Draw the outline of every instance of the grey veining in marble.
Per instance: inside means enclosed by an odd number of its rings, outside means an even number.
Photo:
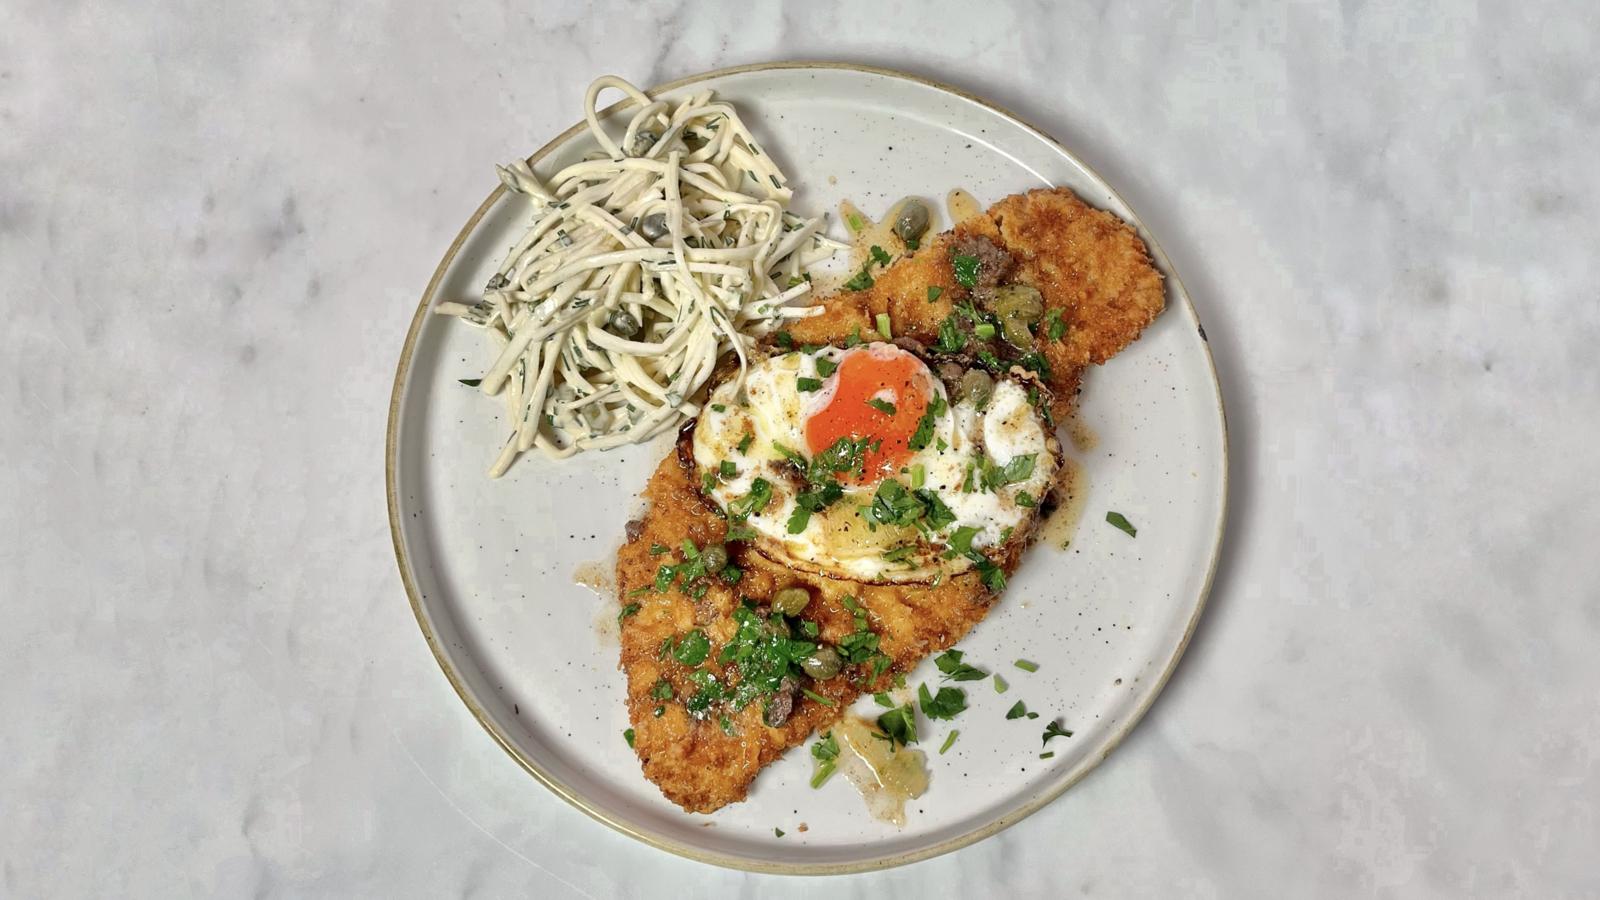
[[[1205,318],[1226,391],[1234,451],[1232,525],[1211,608],[1176,679],[1126,745],[1063,800],[991,841],[907,869],[828,881],[843,896],[1600,896],[1600,364],[1600,77],[1588,4],[1211,4],[1165,14],[1134,4],[813,3],[559,4],[77,4],[16,0],[0,6],[0,703],[0,896],[797,896],[818,884],[712,870],[649,850],[587,819],[535,785],[478,729],[435,668],[403,599],[386,533],[380,456],[393,366],[414,303],[440,254],[490,184],[492,163],[529,150],[575,119],[583,85],[610,70],[647,84],[722,65],[779,58],[839,59],[902,67],[987,95],[1056,133],[1118,186],[1163,242]]]

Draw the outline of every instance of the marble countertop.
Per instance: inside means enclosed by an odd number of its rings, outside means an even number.
[[[492,182],[491,164],[526,152],[575,119],[583,85],[605,71],[648,84],[719,66],[787,57],[859,61],[933,75],[1013,108],[1071,145],[1125,194],[1165,245],[1208,325],[1233,427],[1232,520],[1211,605],[1186,659],[1150,715],[1106,764],[1048,809],[993,839],[909,868],[827,881],[840,896],[1600,896],[1600,492],[1600,210],[1598,32],[1586,5],[1256,4],[1153,14],[1134,5],[878,3],[748,4],[66,4],[24,0],[0,9],[0,601],[0,896],[800,897],[820,884],[711,869],[648,849],[593,822],[536,785],[477,727],[438,671],[403,599],[384,518],[382,447],[392,370],[415,300],[443,250]]]

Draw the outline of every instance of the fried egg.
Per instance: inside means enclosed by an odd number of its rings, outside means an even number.
[[[998,547],[1034,518],[1056,475],[1058,446],[1023,383],[1001,376],[982,406],[970,398],[953,402],[944,385],[917,355],[887,342],[787,352],[752,361],[742,385],[731,379],[714,389],[697,420],[692,439],[694,460],[703,492],[728,515],[731,530],[774,559],[796,567],[872,582],[930,581],[974,567],[997,572],[984,552]]]

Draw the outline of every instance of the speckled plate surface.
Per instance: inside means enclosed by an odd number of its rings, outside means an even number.
[[[1056,142],[1005,112],[950,88],[895,73],[838,65],[778,64],[712,72],[663,87],[669,96],[707,87],[732,100],[796,184],[800,211],[830,210],[847,198],[871,216],[906,194],[937,198],[959,186],[985,204],[1026,188],[1061,184],[1139,227],[1168,280],[1168,308],[1138,343],[1086,378],[1079,420],[1094,442],[1063,442],[1081,470],[1084,511],[1066,550],[1039,545],[1024,563],[997,607],[960,645],[970,663],[1002,673],[1011,686],[1002,696],[986,681],[967,684],[970,708],[951,723],[923,723],[932,787],[909,807],[904,829],[874,820],[842,777],[812,791],[808,753],[795,751],[760,775],[748,800],[709,816],[685,814],[660,796],[625,743],[624,679],[617,667],[616,600],[579,582],[610,580],[611,559],[647,478],[667,443],[555,462],[529,456],[498,482],[484,476],[502,440],[498,402],[456,382],[481,373],[490,356],[479,332],[426,311],[435,301],[473,296],[526,221],[523,201],[496,188],[450,247],[422,299],[402,354],[392,401],[387,451],[389,507],[399,567],[418,620],[446,675],[487,731],[538,780],[589,814],[654,846],[707,862],[755,870],[809,873],[854,871],[896,865],[955,849],[1013,824],[1055,798],[1107,756],[1147,709],[1179,659],[1205,602],[1221,538],[1226,498],[1226,433],[1220,394],[1200,322],[1158,245],[1109,186]],[[576,128],[537,152],[532,163],[545,173],[578,158],[591,144]],[[1075,735],[1050,742],[1053,758],[1041,761],[1041,731],[1056,717]],[[1107,510],[1120,511],[1139,528],[1134,539],[1104,521]],[[1042,714],[1038,720],[1004,718],[1018,699]],[[952,726],[962,733],[947,755],[936,751]],[[909,678],[912,685],[937,675],[930,660]],[[1035,674],[1011,666],[1020,657],[1040,663]]]

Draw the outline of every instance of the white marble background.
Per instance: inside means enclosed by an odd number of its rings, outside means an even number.
[[[820,3],[553,4],[85,3],[5,0],[0,15],[0,897],[340,897],[951,896],[1600,896],[1600,365],[1600,69],[1591,4],[1277,4],[1157,12],[1140,4]],[[1122,190],[1163,241],[1205,318],[1226,389],[1235,456],[1232,524],[1210,611],[1173,684],[1111,761],[1049,809],[991,841],[909,868],[818,883],[713,870],[650,850],[591,821],[534,784],[471,721],[428,655],[399,587],[385,525],[381,451],[392,368],[415,300],[442,251],[493,180],[490,164],[527,151],[576,118],[582,86],[604,71],[648,84],[718,66],[786,57],[865,61],[943,78],[1021,111],[1075,148]]]

